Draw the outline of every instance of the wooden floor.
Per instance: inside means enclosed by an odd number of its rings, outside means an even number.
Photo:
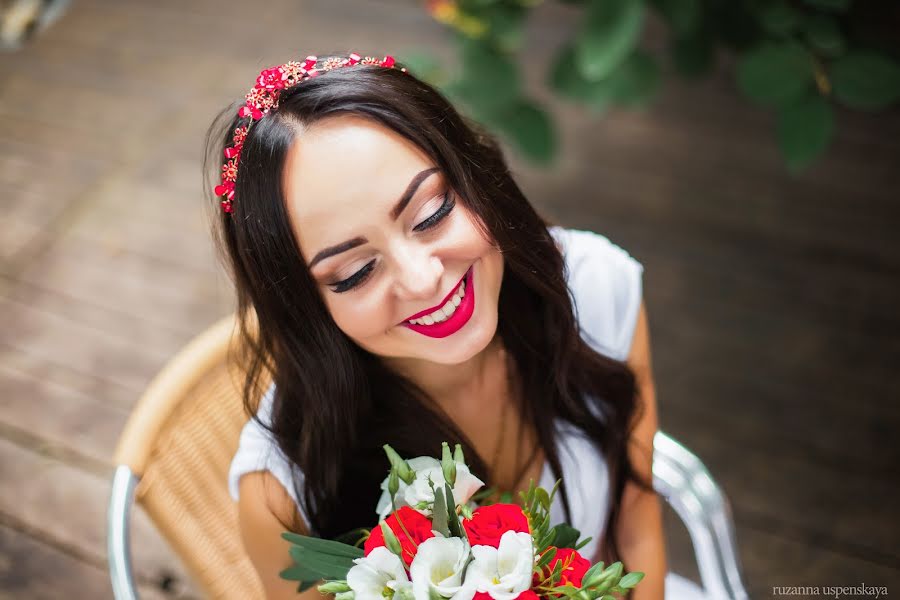
[[[612,112],[603,120],[554,101],[535,84],[536,93],[559,114],[562,155],[554,171],[538,171],[512,157],[520,183],[536,206],[566,225],[603,232],[644,264],[661,426],[703,458],[731,499],[748,587],[755,598],[772,597],[772,586],[878,584],[900,593],[899,447],[900,269],[900,114],[896,111],[876,117],[840,112],[836,142],[822,162],[797,178],[787,175],[773,143],[772,117],[736,97],[728,76],[690,85],[668,77],[659,101],[646,112]],[[284,0],[260,4],[225,2],[76,0],[64,17],[22,51],[0,57],[0,407],[0,598],[108,597],[103,526],[112,448],[138,394],[173,351],[232,307],[229,285],[215,265],[201,210],[199,162],[202,136],[215,111],[245,90],[262,67],[316,52],[354,50],[371,54],[428,48],[448,59],[453,53],[446,34],[414,1]],[[149,598],[197,596],[197,592],[145,518],[137,515],[135,560],[143,592]],[[542,66],[573,24],[573,10],[548,2],[527,36],[537,65]],[[668,513],[670,568],[696,576],[685,533]]]

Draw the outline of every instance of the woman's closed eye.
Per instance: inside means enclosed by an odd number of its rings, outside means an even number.
[[[438,225],[452,211],[455,206],[456,201],[449,189],[445,192],[443,202],[437,211],[414,227],[413,230],[419,232],[428,230]],[[338,293],[342,293],[359,286],[366,281],[373,270],[376,262],[374,258],[361,269],[348,278],[339,282],[329,285],[334,292]]]

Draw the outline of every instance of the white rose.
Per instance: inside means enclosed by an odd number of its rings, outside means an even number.
[[[495,600],[511,600],[531,587],[533,567],[535,557],[532,538],[530,533],[507,531],[501,536],[499,548],[485,545],[472,545],[471,552],[474,559],[466,571],[465,586],[471,588],[473,592],[477,591],[489,593]]]
[[[401,480],[397,495],[397,508],[408,506],[415,508],[418,503],[423,501],[431,503],[434,501],[434,494],[428,483],[429,476],[436,489],[442,489],[446,481],[444,477],[441,462],[432,457],[423,456],[414,458],[407,461],[411,468],[415,471],[416,478],[410,485]],[[459,505],[467,503],[474,493],[483,486],[484,482],[470,472],[468,466],[460,462],[456,462],[457,472],[455,484],[452,489],[455,504]],[[376,506],[376,511],[380,520],[384,519],[393,511],[388,490],[388,478],[386,477],[380,486],[383,492]],[[426,516],[431,517],[431,509],[415,509]]]
[[[463,586],[463,573],[470,558],[470,548],[467,542],[461,538],[453,537],[444,538],[438,535],[419,544],[416,554],[410,566],[410,572],[415,600],[430,600],[432,590],[442,597],[454,600],[471,600],[474,595],[474,589]]]
[[[398,598],[407,597],[412,585],[406,573],[405,567],[400,558],[385,547],[376,547],[366,556],[354,559],[355,566],[351,567],[347,574],[347,584],[353,591],[355,595],[355,600],[383,600],[397,596]]]

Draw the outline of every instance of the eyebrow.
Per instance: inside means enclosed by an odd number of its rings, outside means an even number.
[[[398,201],[390,211],[391,218],[395,221],[402,213],[412,198],[423,181],[431,175],[439,170],[437,166],[424,170],[415,175]],[[310,262],[309,267],[311,269],[319,262],[325,259],[349,250],[368,242],[367,238],[359,236],[341,243],[327,247],[316,254]]]

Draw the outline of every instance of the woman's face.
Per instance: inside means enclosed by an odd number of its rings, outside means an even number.
[[[502,254],[475,228],[476,215],[470,212],[429,158],[410,142],[388,128],[358,116],[344,115],[320,121],[298,137],[287,155],[284,178],[287,208],[302,254],[337,326],[361,347],[379,356],[455,365],[471,359],[489,344],[496,333],[499,293],[504,269]],[[419,324],[410,324],[410,318],[424,318]],[[447,307],[442,313],[433,314],[437,307]]]

